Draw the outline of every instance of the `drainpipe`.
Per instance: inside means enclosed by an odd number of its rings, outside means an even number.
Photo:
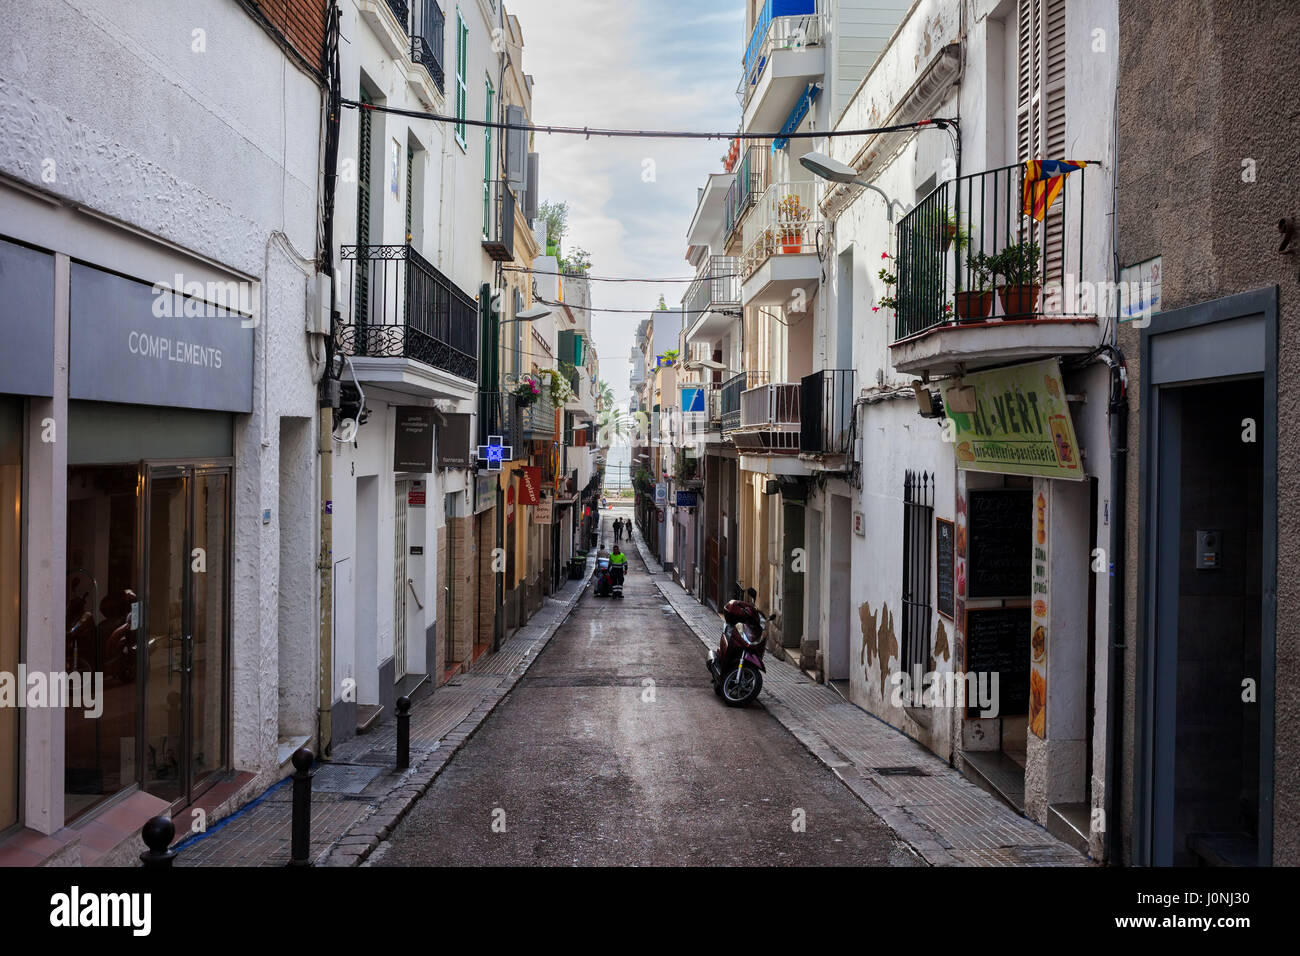
[[[328,756],[332,748],[332,511],[333,406],[323,404],[319,410],[318,465],[320,472],[320,548],[318,562],[320,581],[320,645],[318,737],[322,755]]]
[[[1123,782],[1116,777],[1122,740],[1122,713],[1124,652],[1126,648],[1124,625],[1125,604],[1124,600],[1126,544],[1125,535],[1128,415],[1127,376],[1122,352],[1112,346],[1105,346],[1101,353],[1111,371],[1110,424],[1111,473],[1111,503],[1109,544],[1111,559],[1111,583],[1109,595],[1107,694],[1107,733],[1105,763],[1105,819],[1104,852],[1106,863],[1112,866],[1121,865],[1118,857],[1121,829],[1120,798]]]

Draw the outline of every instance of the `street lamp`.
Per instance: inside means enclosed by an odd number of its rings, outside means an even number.
[[[817,177],[839,184],[854,184],[878,193],[886,203],[886,214],[888,222],[893,222],[894,218],[893,208],[895,204],[906,211],[904,203],[892,199],[880,188],[860,177],[858,171],[850,166],[822,153],[811,152],[800,157],[800,163]]]
[[[501,324],[507,324],[515,322],[531,322],[543,318],[552,314],[550,309],[543,306],[537,305],[516,314],[514,318],[502,320]]]

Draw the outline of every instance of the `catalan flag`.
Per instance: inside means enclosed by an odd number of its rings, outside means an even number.
[[[1044,160],[1042,161],[1026,161],[1025,166],[1024,193],[1024,215],[1042,221],[1062,188],[1067,175],[1087,165],[1086,161],[1066,161]]]

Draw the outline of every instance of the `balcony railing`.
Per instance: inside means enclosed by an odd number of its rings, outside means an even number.
[[[512,190],[505,179],[498,182],[486,182],[483,186],[483,229],[482,248],[493,261],[509,262],[514,258],[514,225],[516,209],[516,201]]]
[[[741,397],[744,391],[760,386],[767,382],[768,373],[757,371],[742,371],[725,381],[720,390],[719,418],[721,431],[725,434],[741,426]]]
[[[525,440],[523,429],[524,412],[511,392],[485,392],[479,392],[478,444],[486,445],[490,436],[501,436],[503,445],[511,447],[515,458],[527,457],[522,448]]]
[[[769,186],[743,224],[743,246],[742,274],[746,279],[774,255],[816,253],[816,234],[823,223],[817,200],[817,184],[811,181],[776,183]]]
[[[424,66],[430,75],[440,93],[445,93],[445,77],[443,63],[445,43],[445,17],[438,3],[433,0],[418,0],[420,15],[411,35],[411,59],[413,63]]]
[[[555,408],[549,393],[549,389],[543,386],[540,398],[522,411],[522,433],[526,439],[554,439],[555,433]]]
[[[743,111],[762,76],[768,62],[775,51],[802,48],[820,44],[823,38],[817,0],[766,0],[760,11],[743,60],[743,72],[737,91],[737,97]]]
[[[715,255],[709,257],[694,282],[689,286],[684,302],[686,313],[685,321],[689,326],[710,310],[722,307],[738,308],[740,300],[739,260],[735,257]]]
[[[404,29],[409,29],[410,20],[410,16],[408,0],[386,0],[388,6],[398,21]]]
[[[743,392],[741,396],[741,427],[799,427],[801,418],[800,409],[801,386],[793,383],[769,383]]]
[[[737,164],[734,178],[724,202],[724,241],[729,243],[732,236],[743,220],[747,211],[753,206],[766,189],[770,180],[771,152],[768,146],[750,146],[744,153]]]
[[[822,370],[803,377],[801,383],[800,450],[805,453],[823,455],[846,455],[850,453],[854,419],[854,369]]]
[[[380,246],[343,246],[340,259],[348,264],[350,285],[355,292],[355,312],[351,322],[338,324],[338,348],[343,355],[410,359],[474,382],[478,374],[478,321],[476,301],[457,287],[409,245],[384,245]]]
[[[1023,214],[1025,166],[1012,165],[943,182],[900,221],[898,229],[895,341],[941,326],[998,319],[1031,320],[1051,314],[1079,315],[1078,302],[1068,301],[1084,290],[1083,250],[1086,168],[1071,173],[1042,223]],[[1059,295],[1043,297],[1042,292],[1056,286]]]

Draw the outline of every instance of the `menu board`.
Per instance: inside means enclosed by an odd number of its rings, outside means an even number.
[[[954,524],[948,520],[940,518],[936,520],[937,588],[937,609],[939,613],[951,619],[954,613],[955,560],[955,547]]]
[[[967,570],[968,583],[967,598],[1012,598],[1029,597],[1031,592],[1032,494],[1031,489],[989,489],[970,491],[968,497],[969,540]]]
[[[966,614],[966,655],[965,668],[967,672],[998,674],[997,696],[998,716],[1027,715],[1029,702],[1030,642],[1031,611],[1027,608],[1003,608],[969,609]],[[981,708],[968,699],[967,717],[979,717]],[[991,681],[980,685],[992,689]]]

